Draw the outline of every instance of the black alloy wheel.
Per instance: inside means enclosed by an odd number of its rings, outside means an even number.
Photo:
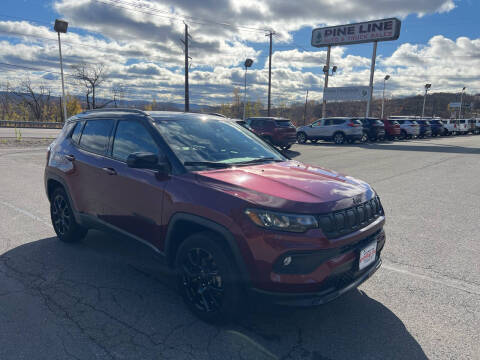
[[[75,242],[84,238],[88,231],[88,230],[77,223],[74,217],[72,209],[65,191],[61,188],[56,188],[51,196],[50,211],[52,224],[59,240],[66,242]]]
[[[175,262],[178,287],[184,301],[191,311],[202,320],[211,323],[225,323],[235,319],[242,314],[241,302],[245,297],[238,281],[239,277],[235,265],[221,244],[223,240],[214,233],[208,232],[201,232],[190,236],[182,242],[178,250]]]

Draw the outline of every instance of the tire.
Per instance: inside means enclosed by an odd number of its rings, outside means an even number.
[[[291,148],[291,144],[288,145],[284,146],[281,147],[282,150],[287,150]]]
[[[362,138],[360,140],[361,143],[366,143],[369,139],[369,137],[367,133],[365,132],[362,133]]]
[[[217,324],[229,322],[236,319],[242,313],[241,300],[243,291],[238,281],[239,273],[231,259],[221,245],[220,240],[214,233],[206,231],[194,234],[183,241],[178,250],[175,263],[179,291],[185,303],[192,313],[204,321]]]
[[[316,144],[318,141],[318,139],[310,139],[310,142],[314,144]]]
[[[408,136],[406,131],[405,130],[401,130],[400,139],[403,140],[407,139]]]
[[[68,243],[78,242],[86,236],[88,229],[79,225],[76,221],[67,195],[63,188],[59,187],[53,191],[50,201],[50,211],[52,224],[59,240]]]
[[[297,135],[297,141],[299,144],[303,144],[306,143],[307,139],[308,139],[306,133],[302,132],[299,132]]]
[[[333,135],[333,140],[335,144],[339,145],[344,144],[346,139],[344,134],[340,132],[338,132]]]

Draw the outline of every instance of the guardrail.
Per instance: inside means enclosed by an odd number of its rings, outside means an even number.
[[[0,127],[5,128],[5,127],[12,128],[34,128],[57,129],[61,129],[65,123],[61,122],[57,122],[25,121],[14,121],[0,120]]]

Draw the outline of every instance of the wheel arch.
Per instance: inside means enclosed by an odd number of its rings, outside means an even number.
[[[232,233],[225,227],[209,219],[196,215],[181,212],[173,215],[169,222],[165,239],[164,251],[167,263],[173,269],[177,252],[182,242],[189,236],[197,232],[208,231],[215,233],[218,237],[217,242],[218,240],[223,249],[227,251],[227,254],[232,256],[236,266],[239,271],[242,281],[249,282],[250,278],[244,262],[241,255],[240,250]]]

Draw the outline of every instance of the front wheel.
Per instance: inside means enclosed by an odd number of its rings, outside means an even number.
[[[344,144],[345,142],[345,135],[344,137],[343,133],[337,133],[333,135],[333,140],[335,144]]]
[[[50,211],[52,224],[59,240],[70,243],[79,241],[85,237],[88,231],[88,230],[77,223],[74,216],[67,194],[62,188],[58,188],[52,192],[50,203]]]
[[[369,138],[367,133],[365,131],[364,133],[363,131],[362,136],[360,140],[362,143],[366,143],[367,142]]]
[[[234,319],[241,314],[241,306],[242,292],[238,282],[239,278],[236,268],[220,243],[221,239],[211,232],[202,232],[189,236],[180,246],[175,261],[179,291],[189,309],[199,318],[210,323],[225,323]]]
[[[307,141],[307,137],[305,133],[303,132],[299,132],[297,135],[297,141],[299,144],[303,144]]]

